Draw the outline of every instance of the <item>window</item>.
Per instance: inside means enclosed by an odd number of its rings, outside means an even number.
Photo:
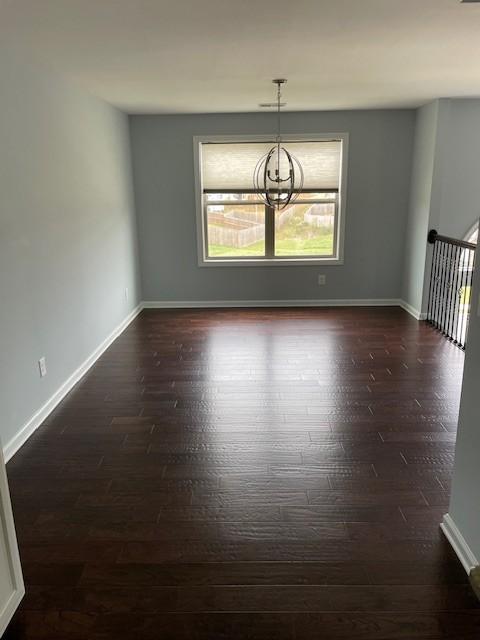
[[[287,148],[301,163],[305,176],[303,190],[295,202],[283,210],[277,211],[265,205],[253,189],[253,173],[258,160],[273,146],[271,141],[258,139],[230,138],[195,138],[197,185],[197,219],[199,265],[261,265],[341,263],[343,256],[343,240],[346,170],[347,134],[336,134],[331,136],[284,137]]]

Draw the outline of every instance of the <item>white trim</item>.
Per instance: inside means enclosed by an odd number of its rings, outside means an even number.
[[[6,558],[9,570],[9,576],[12,587],[9,598],[3,603],[3,607],[0,611],[0,635],[1,637],[14,614],[25,593],[25,590],[18,548],[7,478],[1,446],[0,447],[0,538],[5,548]]]
[[[270,141],[275,140],[275,134],[251,135],[205,135],[193,137],[193,146],[197,248],[197,262],[199,267],[254,266],[273,266],[277,267],[296,266],[344,265],[344,242],[345,238],[349,145],[349,132],[333,132],[312,134],[302,133],[289,133],[282,134],[282,139],[286,141],[306,140],[313,141],[329,141],[333,139],[342,141],[340,182],[338,194],[335,255],[323,258],[283,258],[254,260],[256,259],[244,259],[207,260],[205,252],[205,229],[202,190],[202,144],[209,143],[247,142]]]
[[[237,308],[290,307],[355,307],[364,306],[368,307],[395,306],[401,306],[400,300],[396,299],[324,299],[320,300],[304,299],[293,299],[288,300],[205,300],[183,301],[144,301],[143,308],[150,308],[154,309],[171,308]]]
[[[25,594],[25,588],[22,580],[22,584],[21,588],[16,588],[3,610],[0,613],[0,637],[2,636],[16,611],[19,605]]]
[[[99,346],[72,374],[49,399],[28,421],[20,430],[3,448],[3,452],[6,462],[12,457],[43,422],[58,404],[138,314],[144,309],[216,308],[239,308],[298,307],[374,307],[399,306],[410,312],[405,302],[399,299],[323,299],[319,300],[305,299],[293,299],[288,300],[201,300],[179,301],[145,301],[141,303],[121,322]]]
[[[343,259],[339,259],[330,257],[325,258],[308,258],[304,259],[298,258],[279,258],[271,259],[265,258],[261,259],[249,258],[234,259],[222,259],[218,258],[212,259],[206,259],[197,265],[200,267],[261,267],[282,267],[301,266],[305,267],[314,266],[342,266],[344,263]]]
[[[124,330],[139,313],[144,306],[140,303],[107,337],[69,377],[46,402],[28,421],[12,439],[4,445],[3,452],[6,463],[15,454],[73,387],[85,374],[112,343]]]
[[[447,512],[444,516],[440,527],[462,564],[468,575],[474,567],[480,565],[480,561],[476,557],[458,528],[451,516]]]
[[[425,320],[427,316],[427,314],[419,311],[414,307],[405,301],[401,299],[399,301],[399,305],[417,320]]]

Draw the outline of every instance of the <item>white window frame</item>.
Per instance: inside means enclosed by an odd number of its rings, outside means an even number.
[[[196,219],[198,265],[202,267],[249,266],[299,266],[344,265],[344,248],[346,213],[346,208],[349,134],[345,132],[339,133],[335,132],[326,134],[286,134],[281,137],[286,142],[301,141],[305,140],[315,142],[338,140],[342,142],[340,181],[338,193],[336,231],[334,256],[323,257],[300,257],[250,258],[246,257],[220,258],[208,258],[207,254],[203,192],[202,163],[201,152],[204,143],[255,142],[271,142],[274,136],[268,135],[193,136],[195,188]]]

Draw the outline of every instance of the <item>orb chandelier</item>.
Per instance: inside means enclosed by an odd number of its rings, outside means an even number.
[[[255,191],[260,199],[268,206],[278,210],[282,210],[295,201],[302,190],[304,179],[303,169],[300,163],[283,145],[281,135],[281,108],[285,103],[281,104],[281,89],[283,84],[288,81],[285,79],[275,79],[271,82],[277,85],[277,102],[273,105],[261,105],[265,106],[277,106],[277,134],[274,145],[258,162],[255,168],[253,181]]]

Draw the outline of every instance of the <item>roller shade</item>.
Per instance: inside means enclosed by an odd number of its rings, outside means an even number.
[[[272,146],[273,142],[254,142],[250,143],[201,143],[203,190],[217,190],[221,191],[230,190],[253,189],[253,173],[258,160],[269,151]],[[291,142],[287,141],[283,144],[287,150],[298,159],[304,171],[304,189],[338,189],[340,181],[341,153],[342,145],[341,141]]]

